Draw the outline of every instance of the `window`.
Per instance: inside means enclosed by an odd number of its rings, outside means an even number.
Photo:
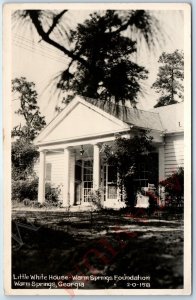
[[[108,182],[108,196],[107,194],[108,198],[109,199],[116,199],[117,197],[117,184],[109,184]]]
[[[139,190],[143,187],[148,187],[148,183],[153,184],[156,186],[158,183],[158,154],[156,153],[150,153],[147,157],[143,156],[141,156],[141,160],[138,166],[137,172],[134,175],[134,192],[138,192],[136,191]]]
[[[117,183],[117,171],[116,167],[112,166],[108,166],[108,182],[113,183]]]
[[[46,181],[51,181],[52,166],[52,164],[50,163],[46,163],[46,176],[45,177]]]
[[[77,160],[75,164],[75,177],[76,181],[81,181],[82,179],[82,161],[81,160]]]
[[[114,166],[110,166],[106,165],[104,167],[104,182],[103,180],[104,186],[104,201],[107,199],[116,199],[117,197],[117,170]]]
[[[89,202],[91,198],[91,192],[93,188],[93,162],[91,160],[87,160],[82,163],[84,163],[83,168],[83,188],[84,198],[84,202]]]

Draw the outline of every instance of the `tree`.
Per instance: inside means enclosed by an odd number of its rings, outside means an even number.
[[[158,61],[161,65],[159,68],[159,70],[156,81],[153,83],[152,87],[157,93],[161,94],[160,98],[157,100],[157,104],[153,107],[158,107],[178,103],[179,101],[183,101],[183,93],[184,87],[183,89],[184,69],[184,56],[182,51],[177,50],[172,53],[167,53],[163,52]]]
[[[144,68],[131,61],[131,54],[136,53],[136,42],[127,37],[121,35],[121,31],[117,31],[120,22],[118,15],[116,15],[115,11],[108,11],[102,16],[94,13],[89,20],[79,25],[76,30],[71,32],[70,40],[77,45],[77,49],[78,53],[82,53],[82,57],[87,61],[90,67],[83,66],[81,62],[77,62],[73,71],[70,72],[71,65],[62,73],[58,87],[68,92],[71,91],[73,96],[78,93],[83,96],[101,100],[105,103],[112,100],[116,103],[125,104],[126,100],[129,100],[131,104],[135,106],[138,93],[142,90],[139,82],[147,78],[147,70]],[[116,31],[111,31],[112,29]]]
[[[33,168],[35,163],[39,156],[39,151],[38,153],[37,149],[31,142],[27,141],[23,138],[20,138],[15,141],[12,144],[11,158],[12,162],[12,179],[16,181],[21,180],[26,180],[26,179],[35,175],[34,172]]]
[[[39,108],[37,104],[37,99],[38,95],[35,89],[35,85],[33,82],[29,82],[23,77],[19,78],[15,78],[12,82],[12,92],[16,94],[19,97],[17,98],[20,102],[20,108],[15,112],[19,115],[22,116],[25,123],[24,125],[18,125],[13,128],[12,133],[12,137],[19,137],[24,139],[27,141],[32,141],[46,124],[45,119],[45,117],[41,115]]]
[[[146,130],[141,130],[137,135],[128,139],[117,136],[113,146],[105,145],[103,152],[104,152],[106,161],[108,164],[115,167],[117,171],[118,175],[118,185],[121,191],[121,195],[123,195],[123,191],[125,188],[126,200],[128,205],[133,206],[134,204],[134,193],[133,180],[135,175],[140,172],[140,167],[141,161],[145,161],[149,159],[148,154],[153,150],[152,141],[153,138],[150,136]]]
[[[19,125],[14,127],[12,131],[12,136],[17,138],[12,144],[12,180],[24,180],[29,177],[34,175],[33,167],[35,162],[39,156],[37,149],[33,144],[32,141],[46,124],[45,117],[41,116],[40,110],[37,104],[37,99],[38,95],[35,89],[35,85],[33,82],[29,82],[23,77],[19,78],[15,78],[12,82],[12,92],[18,97],[14,100],[20,100],[20,108],[15,112],[23,118],[24,125]]]
[[[141,10],[117,11],[107,10],[98,14],[94,14],[82,24],[78,25],[76,30],[73,31],[67,30],[66,17],[69,11],[65,10],[56,12],[39,10],[28,10],[24,11],[15,11],[14,16],[22,22],[28,21],[32,24],[43,41],[60,50],[69,60],[67,66],[58,79],[57,88],[71,92],[64,101],[69,102],[76,93],[89,97],[98,98],[104,101],[114,101],[117,103],[125,104],[126,100],[130,101],[134,107],[136,103],[136,98],[141,89],[141,80],[147,79],[147,72],[144,67],[140,66],[133,62],[132,55],[137,49],[137,45],[136,40],[142,37],[145,41],[150,49],[160,40],[161,36],[160,27],[157,19],[149,11]],[[63,37],[61,42],[59,36]]]

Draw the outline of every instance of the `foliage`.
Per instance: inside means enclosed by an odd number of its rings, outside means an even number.
[[[135,136],[128,139],[117,136],[113,146],[105,145],[103,151],[105,155],[106,162],[110,165],[116,167],[118,175],[118,181],[117,183],[121,190],[121,195],[123,195],[125,190],[128,204],[132,206],[134,201],[132,192],[133,190],[133,183],[134,175],[139,172],[139,167],[141,160],[146,160],[148,157],[148,153],[153,150],[152,141],[152,137],[148,135],[148,131],[142,130],[137,134]]]
[[[23,199],[25,203],[29,203],[28,202],[27,200],[36,201],[38,197],[38,177],[33,178],[35,179],[19,180],[12,180],[12,198],[13,200],[18,199],[23,202]],[[45,185],[45,199],[50,203],[57,203],[59,200],[60,191],[59,187],[53,187],[48,181]]]
[[[32,143],[33,140],[45,125],[45,117],[41,116],[37,103],[37,99],[38,95],[35,89],[35,85],[33,82],[29,82],[23,77],[19,78],[15,78],[12,82],[12,91],[17,98],[15,100],[20,100],[20,108],[15,112],[23,118],[23,125],[19,125],[14,127],[12,131],[12,137],[18,138],[12,143],[12,178],[15,180],[25,180],[35,175],[34,172],[33,167],[36,161],[39,156],[39,154],[36,148]]]
[[[164,187],[165,187],[165,192],[174,197],[181,198],[184,194],[184,169],[181,167],[174,173],[166,179],[160,182],[159,184]]]
[[[45,199],[50,203],[57,203],[59,200],[59,198],[61,191],[59,187],[54,187],[48,182],[46,182],[45,187]]]
[[[77,52],[82,54],[83,58],[88,62],[89,66],[85,67],[78,61],[73,72],[70,71],[70,67],[63,72],[58,87],[64,90],[73,92],[73,95],[78,94],[88,97],[102,100],[104,102],[113,100],[117,103],[125,104],[125,100],[129,100],[132,105],[136,105],[136,98],[141,89],[140,82],[147,78],[147,71],[145,68],[138,65],[131,60],[131,54],[136,53],[136,42],[117,31],[114,33],[110,30],[117,30],[121,21],[115,11],[107,11],[103,16],[96,14],[91,15],[91,19],[83,23],[85,24],[79,24],[76,30],[72,31],[70,37],[71,42],[77,45]]]
[[[14,142],[12,142],[11,154],[12,164],[12,178],[15,180],[24,180],[28,178],[29,177],[34,176],[34,169],[33,171],[34,164],[38,158],[39,157],[39,153],[34,145],[28,141],[24,139],[19,139]]]
[[[45,121],[45,117],[41,116],[41,114],[39,108],[37,104],[37,99],[38,95],[35,89],[35,85],[33,82],[29,82],[23,77],[19,78],[15,78],[12,82],[12,92],[19,98],[13,99],[15,100],[19,100],[20,102],[20,108],[15,112],[19,115],[23,117],[24,121],[24,125],[16,125],[12,131],[12,137],[17,137],[24,138],[28,141],[32,141],[46,124]]]
[[[161,95],[155,107],[163,106],[173,104],[183,100],[183,94],[184,64],[184,56],[182,51],[177,50],[172,53],[167,53],[163,52],[158,61],[161,65],[159,68],[159,70],[156,81],[153,83],[152,87],[155,91]]]
[[[101,199],[103,195],[103,189],[100,188],[96,190],[92,190],[89,194],[90,199],[92,204],[96,206],[99,210],[103,208],[103,207]]]
[[[56,77],[58,89],[68,92],[68,94],[63,101],[65,104],[71,100],[76,93],[85,96],[100,99],[104,102],[114,101],[123,105],[127,99],[135,107],[137,94],[141,91],[141,84],[143,80],[147,78],[147,70],[143,67],[134,62],[133,55],[141,45],[147,45],[149,49],[154,48],[163,38],[158,20],[153,14],[153,12],[142,10],[103,10],[93,14],[81,24],[79,24],[75,30],[70,30],[67,21],[71,12],[69,10],[55,11],[33,10],[14,11],[13,15],[17,24],[29,23],[36,31],[42,40],[59,50],[67,57],[67,66],[60,76]],[[58,106],[56,110],[61,110]]]
[[[30,179],[22,180],[12,180],[12,199],[14,200],[16,199],[20,199],[20,201],[23,201],[24,199],[35,200],[37,199],[38,191],[38,178],[34,178],[36,179],[28,180]]]

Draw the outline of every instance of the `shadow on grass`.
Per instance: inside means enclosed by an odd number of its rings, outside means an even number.
[[[12,272],[17,275],[22,273],[29,274],[64,275],[71,274],[76,275],[81,274],[86,275],[95,272],[99,275],[111,276],[116,275],[130,275],[150,276],[151,288],[182,288],[183,284],[183,232],[172,230],[168,232],[152,232],[149,225],[149,230],[144,232],[127,229],[124,231],[118,232],[121,225],[116,225],[118,230],[110,231],[108,229],[111,224],[115,225],[114,216],[112,218],[108,218],[109,222],[105,222],[105,217],[97,218],[92,225],[89,220],[88,222],[79,220],[74,224],[67,219],[63,218],[59,220],[55,219],[50,228],[47,227],[47,220],[42,219],[41,224],[36,222],[31,223],[24,218],[17,218],[13,221],[12,230],[13,235],[12,244]],[[113,281],[99,281],[86,283],[85,288],[90,289],[117,288],[130,288],[125,281]],[[129,224],[133,221],[122,219],[120,224]],[[105,230],[104,235],[100,236],[98,234],[101,230]],[[180,224],[172,225],[177,228]],[[136,224],[138,228],[143,224]]]

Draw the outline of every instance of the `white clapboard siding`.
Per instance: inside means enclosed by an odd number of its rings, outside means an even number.
[[[183,134],[181,135],[175,135],[169,136],[165,138],[165,177],[167,177],[171,175],[172,173],[176,172],[179,167],[183,167],[184,165],[184,141]]]
[[[65,179],[65,169],[64,156],[63,152],[59,153],[57,152],[53,152],[51,153],[46,153],[46,174],[45,178],[46,182],[50,182],[53,187],[59,187],[61,191],[60,198],[61,200],[62,198],[64,181]],[[70,153],[70,167],[69,176],[68,180],[70,181],[70,190],[71,190],[70,194],[72,194],[72,203],[74,200],[74,188],[75,180],[74,182],[75,174],[75,155],[74,153]],[[39,160],[35,163],[34,170],[39,177]]]
[[[50,178],[51,184],[56,185],[54,186],[61,185],[62,185],[64,180],[64,158],[63,153],[53,152],[55,153],[48,153],[46,154],[46,180]],[[49,171],[51,172],[50,176],[48,173],[47,175],[47,171]],[[51,167],[49,169],[48,166],[49,163]]]
[[[58,187],[60,189],[59,200],[62,200],[63,190],[62,191],[64,179],[64,167],[65,169],[64,162],[64,157],[63,153],[53,152],[55,153],[47,153],[46,156],[46,181],[52,183],[50,184],[54,187]],[[47,171],[50,171],[50,174],[47,173]],[[50,166],[48,169],[48,165]]]

